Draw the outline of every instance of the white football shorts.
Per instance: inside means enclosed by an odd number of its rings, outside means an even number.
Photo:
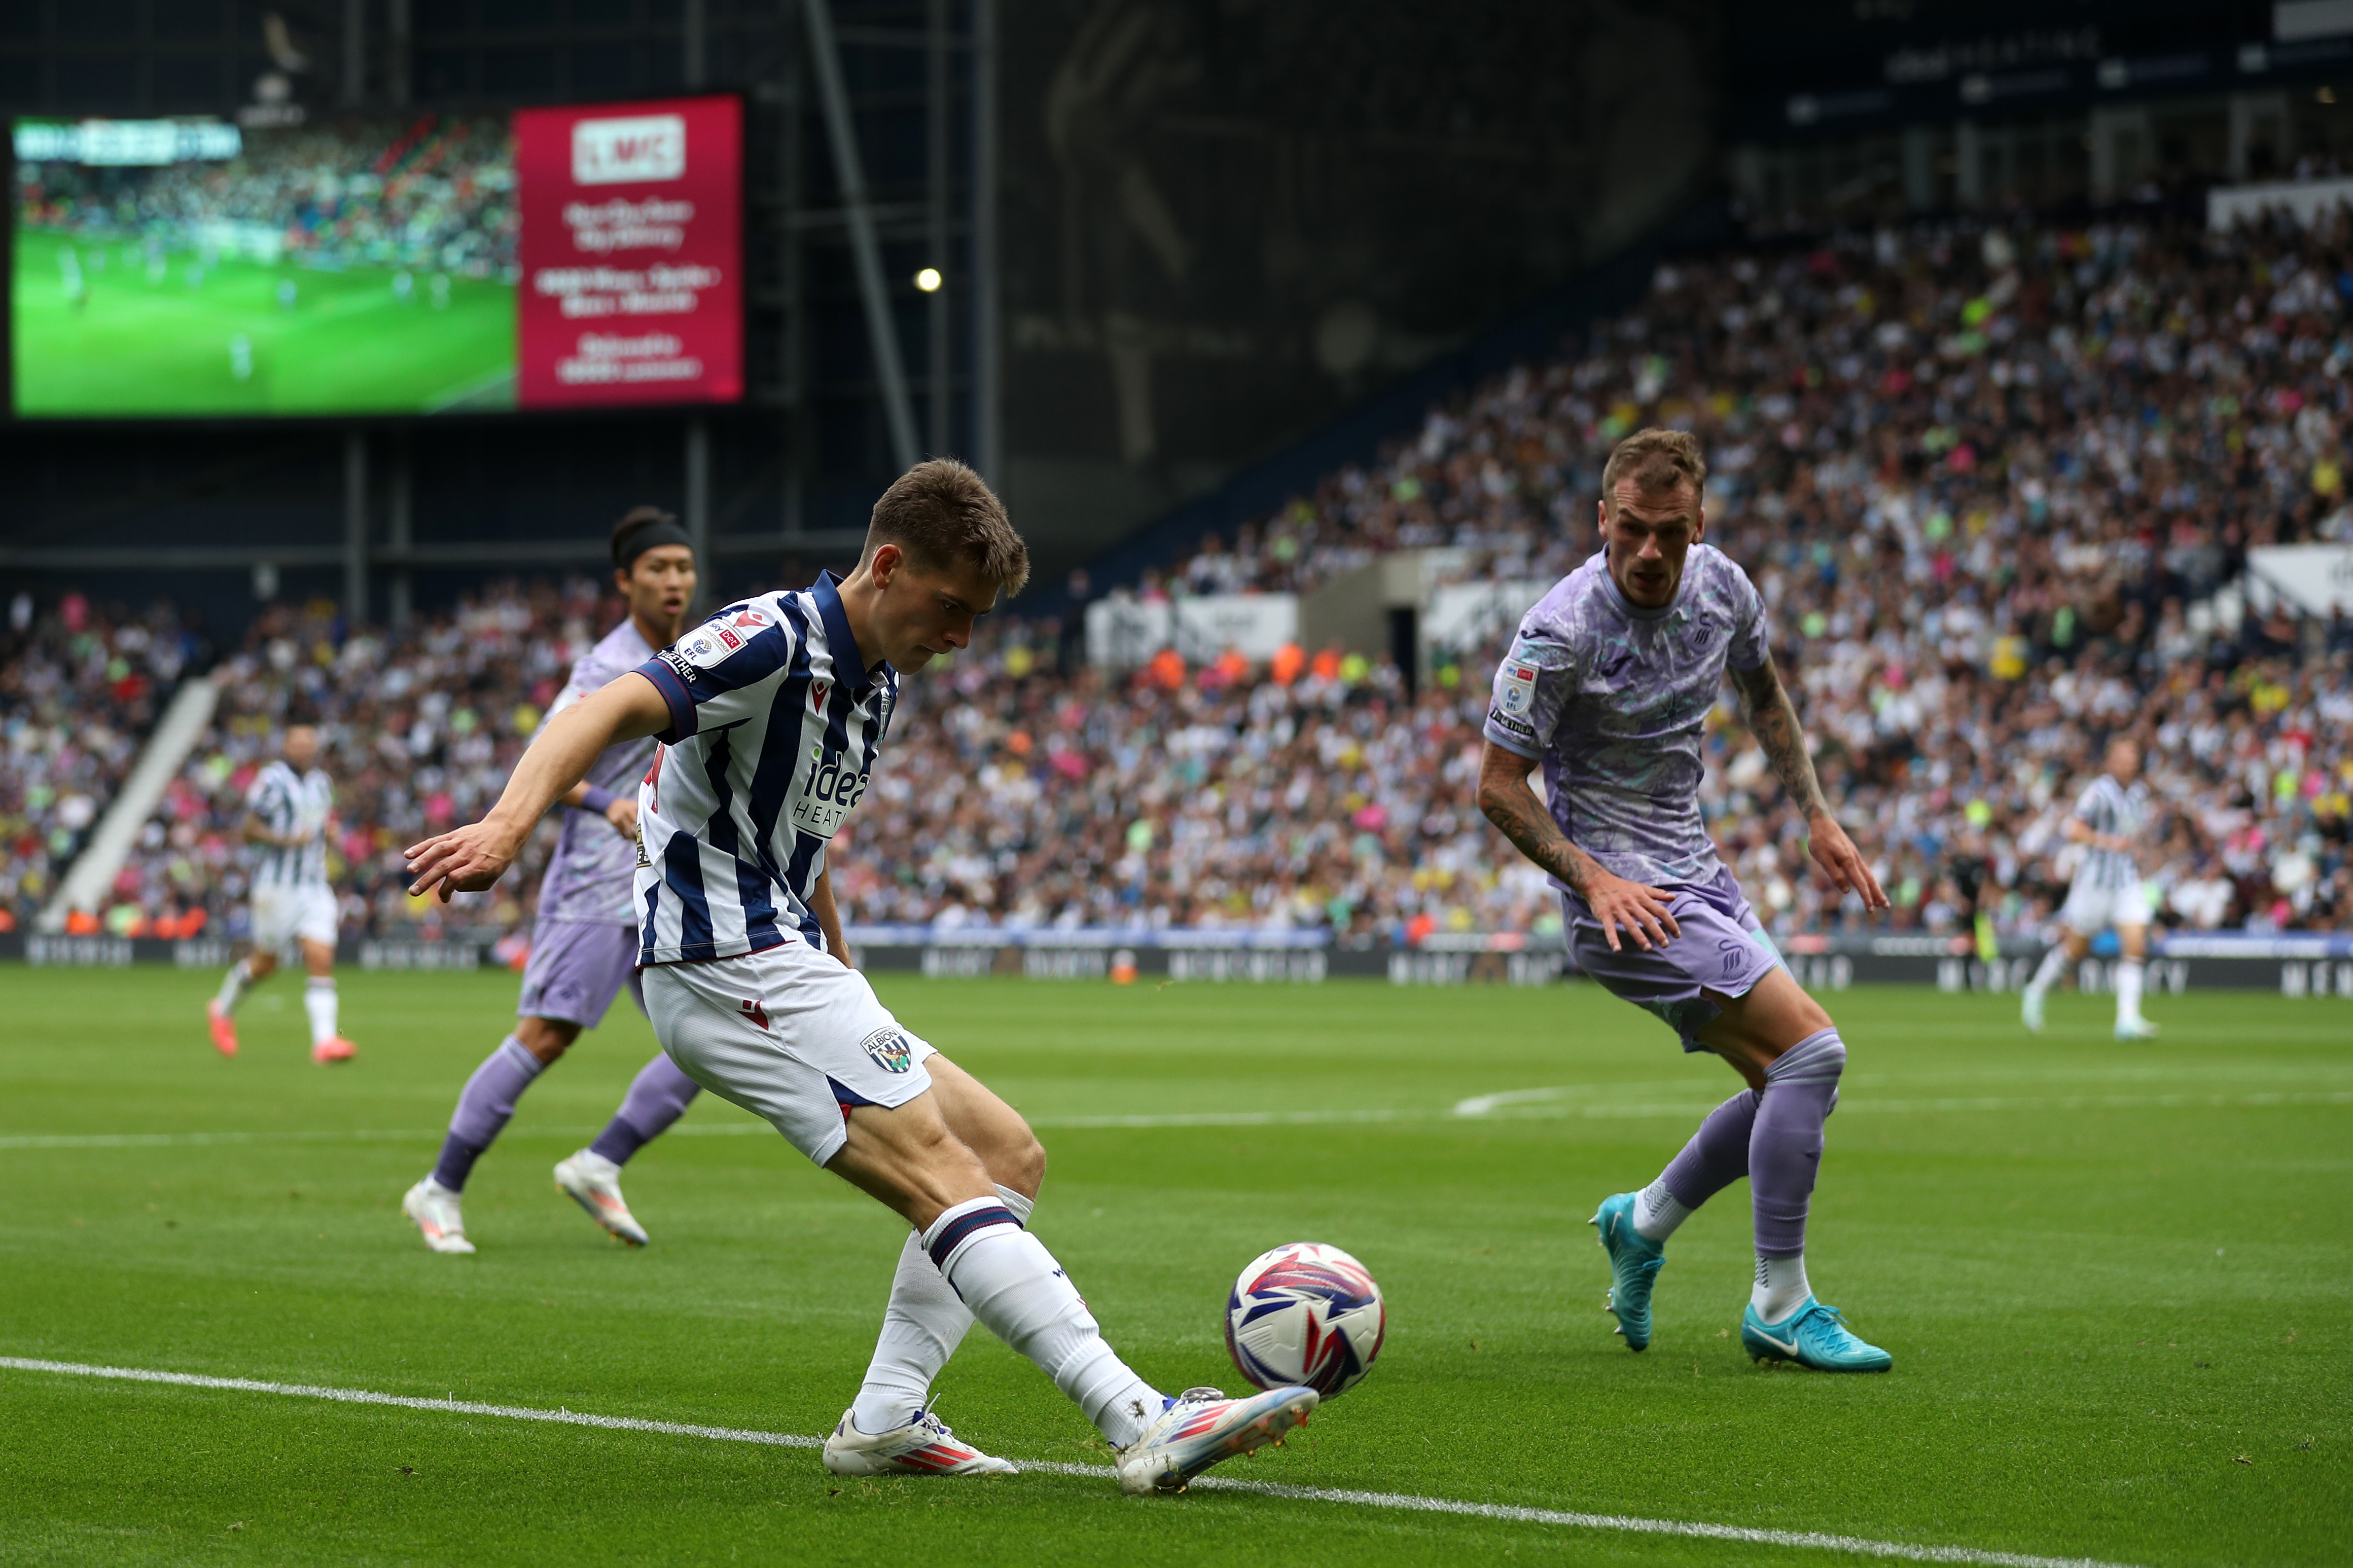
[[[924,1063],[934,1048],[902,1027],[875,995],[865,976],[797,940],[766,952],[712,961],[649,966],[640,973],[645,1005],[660,1044],[681,1069],[712,1092],[767,1121],[813,1163],[822,1167],[841,1149],[849,1109],[863,1103],[895,1109],[927,1090],[932,1082]]]
[[[251,940],[258,950],[275,952],[295,938],[332,947],[336,942],[339,926],[338,900],[331,888],[323,884],[294,885],[265,885],[253,886],[250,898]]]
[[[2073,884],[2058,918],[2066,930],[2090,937],[2105,929],[2149,925],[2151,915],[2143,883],[2137,880],[2123,887],[2093,886],[2079,882]]]

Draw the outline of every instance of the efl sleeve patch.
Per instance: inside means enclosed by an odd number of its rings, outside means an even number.
[[[1503,715],[1524,721],[1534,708],[1537,671],[1532,666],[1507,659],[1499,669],[1494,689],[1495,708]]]

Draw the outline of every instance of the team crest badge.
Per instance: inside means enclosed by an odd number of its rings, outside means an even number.
[[[895,1074],[907,1073],[912,1064],[912,1047],[905,1032],[894,1026],[888,1026],[872,1031],[860,1043],[861,1049],[884,1070]]]

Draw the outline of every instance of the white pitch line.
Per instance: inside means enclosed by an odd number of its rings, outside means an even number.
[[[13,1357],[0,1357],[0,1369],[318,1399],[334,1402],[691,1436],[799,1448],[822,1447],[823,1439],[801,1436],[597,1415],[586,1413],[386,1394],[380,1392]]]
[[[1831,1551],[1877,1558],[1983,1568],[2129,1568],[2092,1558],[2064,1558],[1865,1538],[1827,1532],[1786,1531],[1532,1508],[1402,1494],[1204,1477],[1192,1484],[1197,1488],[1294,1500],[1774,1547]],[[820,1448],[824,1439],[807,1436],[457,1400],[392,1394],[381,1392],[14,1357],[0,1357],[0,1369],[324,1400],[332,1402],[657,1434],[795,1448]],[[1111,1479],[1110,1468],[1050,1461],[1017,1461],[1023,1470],[1091,1479]]]

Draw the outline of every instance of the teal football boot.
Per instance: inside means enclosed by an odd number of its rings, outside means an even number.
[[[1605,1310],[1618,1320],[1618,1331],[1634,1352],[1645,1350],[1651,1340],[1650,1303],[1654,1279],[1663,1264],[1663,1243],[1644,1238],[1634,1229],[1633,1219],[1636,1194],[1626,1192],[1605,1199],[1588,1223],[1597,1226],[1599,1239],[1611,1264],[1612,1283]]]
[[[1794,1314],[1777,1324],[1766,1325],[1752,1304],[1745,1312],[1741,1333],[1743,1346],[1758,1363],[1788,1361],[1816,1371],[1841,1373],[1882,1373],[1892,1369],[1891,1353],[1860,1340],[1844,1326],[1839,1310],[1809,1297]]]

